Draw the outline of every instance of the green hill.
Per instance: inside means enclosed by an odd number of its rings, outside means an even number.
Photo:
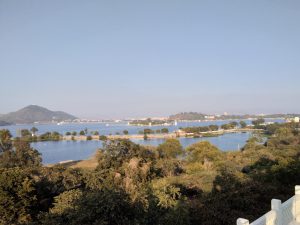
[[[169,116],[169,119],[172,120],[201,120],[205,119],[206,114],[199,113],[195,112],[181,112],[183,113],[179,113],[174,115]]]
[[[25,123],[44,122],[58,121],[72,120],[76,119],[76,117],[67,113],[60,111],[52,111],[40,106],[34,105],[30,105],[26,107],[19,110],[15,112],[13,112],[3,115],[0,116],[0,121],[8,123]]]

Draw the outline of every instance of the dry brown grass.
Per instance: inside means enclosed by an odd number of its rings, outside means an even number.
[[[52,167],[57,165],[61,165],[68,168],[80,168],[84,169],[93,170],[98,166],[97,153],[90,158],[85,160],[80,160],[67,162],[63,163],[51,164],[44,165],[47,167]]]
[[[81,160],[76,162],[72,165],[70,165],[70,168],[81,168],[85,169],[94,170],[98,165],[98,161],[96,156],[95,155],[93,156],[89,159],[85,160]]]

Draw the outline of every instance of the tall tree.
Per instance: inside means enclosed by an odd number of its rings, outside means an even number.
[[[32,127],[30,130],[34,136],[36,133],[37,131],[38,133],[38,129],[36,127]]]
[[[179,141],[180,140],[174,139],[167,139],[166,141],[158,146],[157,149],[158,150],[161,157],[166,158],[175,158],[183,154],[183,148]]]
[[[0,167],[4,168],[19,167],[32,167],[41,166],[41,162],[42,160],[38,151],[30,147],[30,145],[27,141],[17,140],[13,142],[13,147],[11,148],[7,151],[3,152],[0,156]]]
[[[239,122],[241,127],[242,128],[243,128],[247,127],[247,125],[245,121],[241,121]]]
[[[4,130],[0,130],[0,153],[10,150],[12,146],[12,142],[11,140],[12,136],[9,130],[5,129]]]

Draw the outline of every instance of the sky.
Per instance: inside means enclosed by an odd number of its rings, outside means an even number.
[[[87,0],[0,0],[0,114],[14,111],[31,104],[43,106],[53,110],[61,110],[83,118],[123,118],[157,116],[166,116],[180,112],[193,111],[207,113],[221,113],[225,112],[237,114],[252,113],[300,113],[299,99],[300,95],[300,0],[230,0],[224,1],[206,0],[108,0]]]

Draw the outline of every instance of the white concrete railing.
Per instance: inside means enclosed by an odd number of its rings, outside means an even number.
[[[296,185],[298,186],[295,186],[295,196],[291,197],[290,199],[283,203],[281,203],[281,200],[273,199],[272,198],[271,205],[271,211],[268,212],[256,220],[249,224],[249,220],[241,218],[237,219],[237,225],[300,225],[300,185]]]

